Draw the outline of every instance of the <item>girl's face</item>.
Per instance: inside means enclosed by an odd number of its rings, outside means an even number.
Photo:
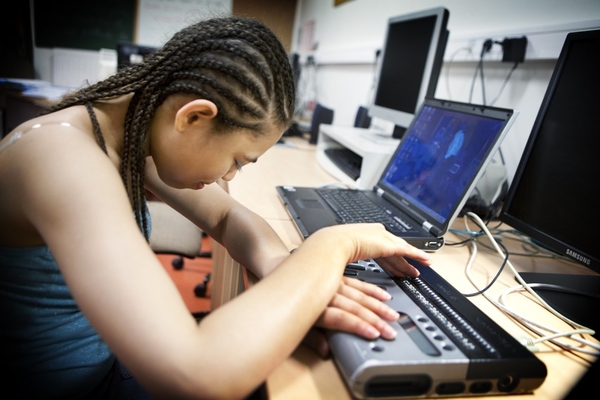
[[[226,181],[230,181],[245,165],[253,163],[278,141],[281,136],[282,131],[277,129],[270,129],[268,133],[259,136],[255,136],[251,133],[243,130],[224,134],[207,134],[200,145],[201,148],[194,163],[197,165],[196,173],[198,177],[196,183],[196,189],[202,188],[204,184],[210,184],[219,179]]]
[[[159,146],[153,146],[151,153],[160,178],[168,185],[175,188],[184,188],[199,189],[220,179],[227,181],[232,180],[236,173],[246,165],[254,162],[279,140],[283,131],[281,128],[271,127],[268,131],[258,136],[254,135],[248,131],[241,129],[226,133],[218,134],[213,133],[211,129],[197,129],[193,132],[181,132],[176,140],[161,140]]]

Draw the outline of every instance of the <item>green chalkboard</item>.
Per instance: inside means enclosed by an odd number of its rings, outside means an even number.
[[[58,47],[91,50],[98,50],[102,48],[115,49],[119,41],[133,42],[137,0],[100,0],[96,1],[78,0],[34,0],[33,4],[35,41],[36,47],[51,48]]]

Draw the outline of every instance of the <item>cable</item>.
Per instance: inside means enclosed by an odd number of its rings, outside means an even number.
[[[511,252],[512,255],[555,259],[571,263],[576,263],[568,257],[560,255],[537,244],[529,237],[514,229],[509,229],[507,230],[497,230],[495,233],[496,236],[504,237],[505,240],[512,240],[520,243],[525,252]],[[505,236],[507,235],[513,235],[511,236]]]
[[[498,271],[487,286],[473,293],[465,294],[463,295],[466,297],[474,297],[474,296],[482,294],[490,288],[497,280],[503,271],[508,261],[509,254],[508,251],[504,245],[499,242],[494,237],[494,239],[500,247],[504,250],[505,254],[505,256],[502,264]]]
[[[481,80],[482,98],[482,104],[485,105],[486,105],[485,83],[484,76],[483,59],[483,55],[482,55],[479,62],[480,64],[480,68],[479,68]]]
[[[490,105],[494,105],[497,100],[498,100],[507,84],[512,74],[517,67],[519,62],[515,62],[513,66],[509,71],[498,93],[495,98],[494,98],[490,104]]]
[[[600,352],[576,347],[560,342],[555,339],[566,337],[585,346],[600,350],[600,346],[594,343],[572,335],[594,333],[588,328],[575,329],[570,331],[562,332],[542,325],[534,321],[528,319],[518,314],[507,307],[504,300],[507,295],[517,290],[525,290],[523,286],[516,286],[507,290],[502,296],[503,303],[499,303],[492,299],[483,292],[491,286],[491,284],[485,288],[479,290],[484,297],[498,308],[530,330],[541,337],[537,339],[527,338],[519,338],[522,343],[532,351],[535,351],[535,344],[540,343],[545,341],[549,341],[568,351],[576,351],[587,354],[594,355],[600,355]],[[477,254],[477,245],[475,241],[475,235],[466,241],[470,241],[472,251],[466,267],[466,275],[475,287],[479,288],[472,278],[470,274],[471,269]],[[549,335],[545,334],[536,328],[540,328],[552,333]],[[493,281],[500,275],[501,271],[499,271]],[[465,219],[469,216],[465,215]]]
[[[449,100],[453,100],[452,99],[449,81],[450,83],[450,69],[452,62],[453,64],[454,59],[459,53],[463,51],[467,51],[471,54],[471,48],[469,47],[463,47],[454,51],[450,57],[450,58],[447,64],[446,73],[446,85],[447,95]]]
[[[377,49],[375,53],[375,58],[372,71],[373,75],[372,84],[368,94],[367,95],[367,102],[366,100],[367,107],[371,107],[373,100],[374,102],[373,94],[375,93],[378,75],[379,67],[379,60],[381,52],[381,50]]]
[[[473,90],[476,78],[478,71],[481,78],[482,94],[482,104],[486,106],[486,100],[485,85],[484,74],[483,61],[485,53],[489,52],[490,49],[493,43],[503,45],[503,42],[499,42],[497,41],[493,42],[488,38],[484,43],[477,68],[476,69],[471,88],[469,102],[471,102]],[[501,86],[498,93],[489,105],[494,105],[499,98],[503,92],[514,71],[518,67],[519,62],[518,61],[513,64]]]
[[[527,338],[533,344],[548,341],[566,350],[572,351],[576,351],[596,356],[600,355],[599,351],[588,350],[573,346],[557,340],[558,338],[565,337],[571,340],[600,351],[600,346],[598,344],[573,335],[584,334],[588,334],[593,335],[594,333],[591,329],[583,327],[568,331],[560,331],[550,327],[545,326],[539,323],[522,316],[511,310],[506,305],[506,297],[510,294],[519,291],[526,290],[523,286],[519,285],[508,289],[502,295],[500,299],[503,311],[507,312],[514,318],[524,326],[541,337],[537,339]],[[542,284],[530,284],[530,287],[537,287]],[[552,333],[549,335],[540,331],[539,329]]]
[[[451,242],[453,243],[446,242],[445,245],[448,246],[456,246],[465,244],[475,240],[476,238],[482,234],[482,232],[476,232],[468,230],[461,231],[454,229],[450,229],[451,232],[458,234],[465,234],[470,235],[472,236],[464,240],[457,242]]]
[[[530,285],[526,283],[512,265],[508,259],[506,263],[515,276],[520,285],[509,289],[503,293],[499,302],[492,299],[485,293],[481,293],[486,299],[527,328],[541,337],[533,341],[539,343],[544,341],[548,341],[566,350],[580,352],[595,355],[600,355],[600,345],[574,335],[586,334],[593,335],[594,331],[565,317],[550,306],[533,290],[534,285]],[[556,329],[544,326],[523,316],[512,310],[506,304],[505,298],[507,295],[518,290],[526,290],[534,297],[541,306],[568,324],[574,327],[574,329],[566,332],[560,332]],[[468,212],[468,214],[490,239],[496,251],[504,258],[508,252],[504,253],[491,233],[481,219],[476,214]],[[465,271],[468,278],[471,282],[478,290],[482,290],[479,286],[472,278],[470,272],[476,252],[477,244],[471,240],[472,254]],[[591,350],[568,344],[556,339],[564,337],[596,350]],[[467,215],[465,215],[465,224],[468,230]],[[550,336],[539,330],[541,329],[551,333]]]
[[[473,92],[476,80],[478,73],[479,67],[480,69],[481,64],[482,63],[478,62],[474,75],[472,79],[472,82],[470,90],[469,99],[468,103],[472,103],[472,100]]]
[[[485,105],[486,103],[485,89],[485,85],[483,67],[483,60],[486,53],[489,52],[494,43],[491,39],[486,39],[483,44],[481,52],[477,66],[475,70],[475,74],[474,74],[470,91],[469,102],[470,104],[472,101],[472,96],[478,72],[481,78],[482,92],[482,104]]]
[[[582,326],[559,313],[550,306],[536,293],[531,288],[521,277],[520,275],[512,265],[509,261],[507,264],[515,276],[517,280],[530,294],[551,312],[558,317],[569,324],[578,326],[582,327]],[[489,231],[481,219],[474,213],[471,212],[467,213],[488,236],[488,237],[493,238],[493,235]],[[492,243],[500,256],[505,257],[505,255],[497,244],[495,240],[492,240]]]
[[[482,104],[484,105],[486,104],[485,93],[485,86],[483,68],[483,56],[482,56],[479,61],[475,70],[475,72],[472,81],[469,97],[469,103],[472,103],[472,100],[474,88],[477,76],[479,74],[481,78],[482,94]]]

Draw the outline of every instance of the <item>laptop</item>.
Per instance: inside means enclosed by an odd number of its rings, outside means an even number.
[[[372,190],[278,186],[276,190],[304,239],[322,227],[355,222],[381,222],[391,232],[418,248],[434,252],[442,247],[444,242],[443,236],[458,215],[472,190],[495,153],[518,113],[514,110],[491,107],[430,98],[426,98],[375,186]],[[348,214],[352,211],[366,214],[353,219]],[[353,196],[350,200],[338,200],[340,196]]]

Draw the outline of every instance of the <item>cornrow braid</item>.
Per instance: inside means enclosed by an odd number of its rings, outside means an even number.
[[[197,73],[185,71],[186,72],[177,72],[172,75],[175,80],[184,80],[205,83],[212,87],[218,94],[234,103],[244,112],[246,112],[254,116],[259,117],[263,115],[257,108],[247,104],[242,99],[238,100],[238,98],[227,85],[221,85],[216,79],[209,78]],[[190,85],[190,87],[195,87],[194,85]]]
[[[293,75],[287,53],[273,32],[263,24],[253,19],[234,17],[208,19],[189,26],[176,33],[166,44],[140,63],[121,70],[104,80],[76,91],[52,107],[49,113],[77,105],[84,105],[89,112],[98,144],[106,151],[103,136],[93,110],[93,103],[133,93],[124,120],[124,142],[120,173],[131,199],[136,220],[145,236],[150,237],[146,216],[144,179],[145,149],[149,128],[157,109],[169,96],[183,94],[212,101],[219,109],[214,121],[215,133],[226,134],[235,128],[245,128],[257,136],[264,133],[268,124],[275,123],[284,127],[290,124],[294,109],[295,91]]]
[[[108,153],[104,139],[104,138],[100,129],[95,112],[91,103],[86,101],[85,106],[86,108],[91,120],[92,120],[94,131],[95,136],[101,148],[105,154],[109,154]]]
[[[240,83],[244,83],[245,77],[238,70],[216,60],[211,60],[199,59],[195,66],[198,68],[212,69],[221,71],[224,73],[228,74],[231,78],[235,79]],[[267,94],[262,91],[262,87],[254,82],[248,79],[245,83],[250,91],[251,90],[253,95],[260,103],[263,107],[267,107],[268,101]]]

